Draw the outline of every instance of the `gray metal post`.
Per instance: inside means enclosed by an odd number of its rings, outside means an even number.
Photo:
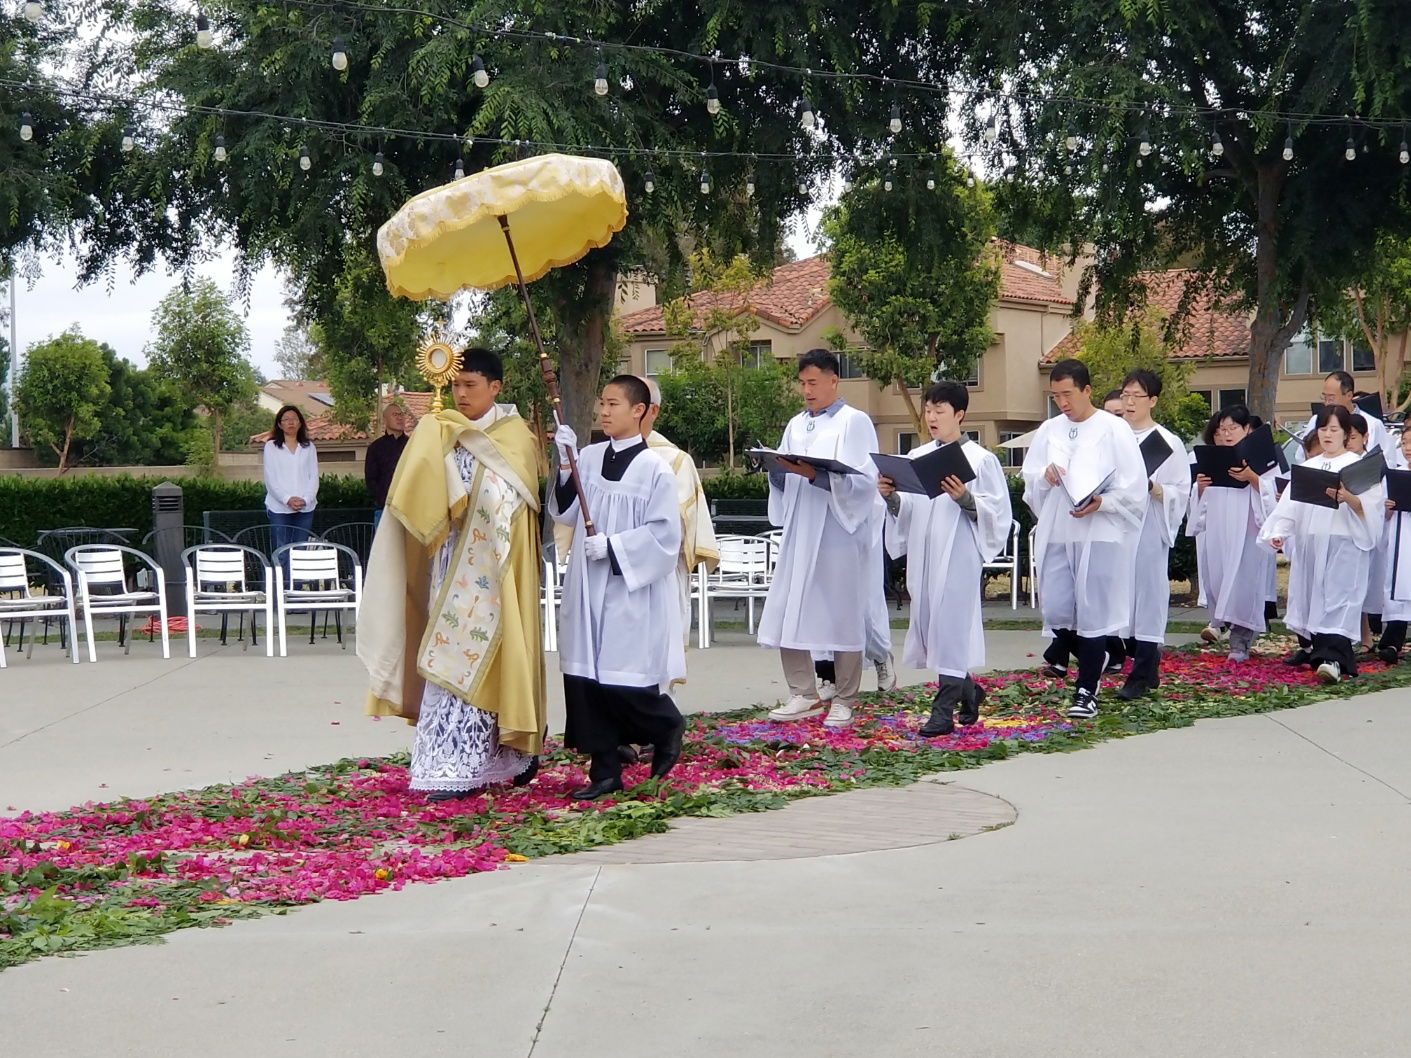
[[[185,547],[184,528],[184,501],[182,488],[171,482],[163,482],[152,488],[153,539],[152,556],[163,569],[168,611],[169,616],[186,616],[185,601],[185,576],[181,555]]]

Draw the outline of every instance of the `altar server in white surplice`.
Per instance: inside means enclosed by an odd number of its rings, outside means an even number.
[[[1097,715],[1097,692],[1106,657],[1105,637],[1126,634],[1132,618],[1134,552],[1147,504],[1147,478],[1138,443],[1124,420],[1093,407],[1088,369],[1080,360],[1068,359],[1053,365],[1048,391],[1060,413],[1039,428],[1023,464],[1024,500],[1035,514],[1039,601],[1045,629],[1055,639],[1044,655],[1049,673],[1065,676],[1070,655],[1077,655],[1078,674],[1069,717],[1091,718]]]
[[[621,375],[605,385],[599,404],[599,425],[610,440],[587,446],[577,460],[588,510],[595,532],[589,536],[564,455],[549,509],[557,522],[573,526],[562,600],[559,663],[564,677],[566,710],[565,745],[590,755],[589,785],[571,796],[587,801],[622,789],[620,745],[651,744],[654,748],[651,776],[664,777],[680,756],[684,720],[666,690],[686,675],[677,580],[682,528],[675,478],[665,461],[649,453],[640,425],[650,401],[646,385],[636,376]],[[562,452],[577,444],[571,429],[562,425],[554,436]]]
[[[1379,482],[1357,496],[1340,485],[1327,493],[1338,502],[1335,509],[1294,500],[1291,484],[1258,535],[1261,542],[1278,549],[1289,538],[1297,542],[1290,568],[1286,625],[1299,636],[1300,649],[1290,660],[1313,665],[1321,682],[1334,683],[1357,672],[1353,643],[1360,638],[1362,605],[1365,595],[1373,550],[1379,542],[1385,522],[1384,486]],[[1314,418],[1324,453],[1304,464],[1318,470],[1339,471],[1362,458],[1344,447],[1351,428],[1350,414],[1340,405],[1326,405]]]
[[[1389,498],[1385,500],[1386,518],[1382,547],[1385,555],[1383,566],[1384,581],[1383,626],[1376,652],[1381,660],[1389,665],[1398,663],[1407,635],[1408,624],[1411,620],[1411,511],[1398,508],[1394,501]],[[1400,446],[1395,452],[1395,459],[1388,459],[1389,469],[1404,470],[1411,466],[1411,429],[1403,429],[1400,438]]]
[[[1321,398],[1324,406],[1342,406],[1351,414],[1362,413],[1355,401],[1355,382],[1352,375],[1346,371],[1338,370],[1327,375],[1322,385]],[[1368,427],[1365,436],[1365,450],[1369,451],[1375,447],[1380,447],[1384,453],[1390,453],[1395,447],[1382,420],[1373,416],[1364,416]],[[1316,430],[1315,416],[1309,419],[1305,432],[1305,437]]]
[[[1154,372],[1142,368],[1127,374],[1122,385],[1123,414],[1139,445],[1158,435],[1171,451],[1149,476],[1147,489],[1148,497],[1135,555],[1131,637],[1135,642],[1131,672],[1118,697],[1127,700],[1137,699],[1159,686],[1160,647],[1164,642],[1170,603],[1169,556],[1187,509],[1191,481],[1189,457],[1183,440],[1151,418],[1162,391],[1162,382]]]
[[[832,652],[837,681],[835,694],[824,723],[835,728],[851,724],[868,637],[867,614],[881,588],[874,534],[882,505],[871,455],[878,450],[875,428],[867,415],[850,407],[839,397],[839,362],[835,353],[815,348],[798,359],[798,380],[806,408],[787,424],[778,452],[832,459],[858,471],[850,474],[818,470],[806,463],[780,460],[788,470],[770,473],[769,520],[783,529],[778,559],[759,624],[759,645],[779,649],[790,698],[770,715],[775,720],[799,720],[822,713],[812,652]]]
[[[968,406],[968,392],[961,382],[943,381],[932,385],[925,394],[924,416],[932,441],[909,452],[913,460],[957,441],[976,476],[968,485],[953,475],[940,483],[944,493],[934,499],[922,494],[896,492],[890,479],[879,477],[879,490],[888,508],[887,545],[893,557],[907,556],[907,584],[911,602],[910,619],[902,655],[906,664],[938,673],[938,685],[930,717],[918,733],[927,738],[952,734],[957,720],[962,725],[975,724],[984,692],[969,674],[985,664],[985,645],[980,602],[983,566],[1003,550],[1011,526],[1012,512],[1006,477],[997,458],[977,443],[963,439],[961,428]]]

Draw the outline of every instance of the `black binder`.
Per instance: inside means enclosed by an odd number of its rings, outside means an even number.
[[[1145,471],[1148,478],[1152,477],[1156,471],[1172,454],[1173,450],[1162,434],[1160,430],[1153,429],[1146,439],[1141,443],[1140,447],[1145,466]]]
[[[881,475],[891,479],[898,491],[929,496],[933,499],[943,494],[940,482],[947,477],[956,476],[963,484],[975,480],[976,474],[963,450],[963,442],[958,441],[939,446],[934,450],[916,458],[872,452],[871,457]]]

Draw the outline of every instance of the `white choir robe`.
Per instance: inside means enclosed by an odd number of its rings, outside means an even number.
[[[1132,617],[1133,571],[1138,537],[1147,502],[1147,476],[1137,440],[1124,419],[1100,410],[1079,424],[1062,415],[1047,420],[1038,431],[1023,463],[1024,499],[1036,516],[1035,544],[1040,608],[1046,635],[1065,627],[1087,639],[1127,633]],[[1097,511],[1083,518],[1072,518],[1072,503],[1063,485],[1049,486],[1044,473],[1050,463],[1066,469],[1075,458],[1083,459],[1100,450],[1110,454],[1115,472]]]
[[[758,627],[760,646],[812,651],[863,652],[868,644],[868,613],[881,589],[880,555],[874,546],[880,500],[871,453],[878,451],[875,428],[867,414],[845,405],[834,412],[811,416],[805,410],[789,421],[778,448],[779,452],[832,458],[860,471],[854,475],[830,474],[826,489],[796,474],[787,474],[782,488],[770,485],[769,516],[771,523],[783,529],[778,558]]]
[[[1393,454],[1397,447],[1387,431],[1383,421],[1370,416],[1355,407],[1352,414],[1361,414],[1368,423],[1368,435],[1366,439],[1366,450],[1370,452],[1375,447],[1380,447],[1390,466]],[[1304,437],[1308,431],[1315,431],[1316,414],[1308,420]],[[1322,458],[1320,454],[1313,457],[1315,459]]]
[[[1363,605],[1363,613],[1383,615],[1388,599],[1388,589],[1387,582],[1393,519],[1384,519],[1383,530],[1377,546],[1372,553],[1367,592]],[[1384,449],[1383,454],[1388,468],[1405,470],[1406,466],[1401,450],[1397,447],[1389,451]]]
[[[1287,489],[1260,531],[1258,540],[1266,546],[1274,539],[1296,540],[1296,546],[1290,569],[1286,625],[1297,634],[1307,638],[1322,634],[1343,636],[1355,643],[1360,641],[1362,605],[1366,592],[1372,551],[1378,544],[1385,520],[1385,489],[1380,483],[1358,496],[1364,510],[1360,516],[1344,503],[1333,509],[1293,501]],[[1305,465],[1336,472],[1361,457],[1346,451],[1338,457],[1317,456]]]
[[[1382,617],[1384,622],[1398,621],[1411,622],[1411,512],[1394,511],[1385,522],[1383,548],[1385,553],[1383,589],[1384,595]],[[1398,458],[1398,469],[1405,469],[1405,458]]]
[[[686,674],[676,573],[681,545],[681,520],[674,478],[666,462],[644,451],[633,458],[620,481],[606,481],[601,474],[608,441],[583,448],[577,465],[597,534],[605,534],[622,575],[613,574],[611,560],[589,560],[584,553],[584,529],[577,499],[559,511],[555,488],[549,488],[550,511],[556,522],[574,527],[562,595],[559,658],[561,673],[616,686],[666,688]]]
[[[967,485],[975,501],[976,521],[946,494],[933,499],[918,494],[898,493],[899,513],[887,516],[887,548],[894,558],[907,554],[907,584],[911,600],[910,618],[902,658],[907,665],[961,680],[986,662],[981,607],[982,566],[1003,551],[1010,530],[1012,511],[1006,478],[997,457],[973,441],[965,441],[962,448],[977,477]],[[934,441],[907,453],[914,459],[939,447]]]
[[[1150,480],[1162,489],[1160,502],[1149,493],[1136,550],[1131,636],[1139,641],[1163,644],[1170,605],[1169,552],[1177,538],[1189,501],[1191,470],[1185,445],[1174,433],[1159,425],[1135,433],[1136,440],[1141,444],[1153,431],[1159,432],[1171,449],[1171,454],[1155,471]]]
[[[1200,494],[1198,485],[1193,485],[1186,534],[1196,539],[1201,595],[1214,623],[1242,627],[1258,633],[1267,630],[1265,615],[1270,572],[1276,562],[1274,553],[1257,541],[1258,532],[1277,504],[1276,467],[1261,475],[1258,487],[1230,488],[1210,485]]]

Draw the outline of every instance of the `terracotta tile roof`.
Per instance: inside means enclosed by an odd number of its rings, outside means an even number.
[[[771,280],[756,287],[742,302],[762,320],[791,330],[801,328],[832,303],[827,291],[830,274],[826,254],[785,264],[774,270]],[[1000,297],[1004,299],[1050,304],[1071,305],[1055,275],[1046,271],[1047,258],[1038,251],[1026,246],[994,240],[1003,257]],[[622,315],[618,320],[619,326],[629,335],[665,334],[664,309],[658,305]],[[694,322],[698,325],[705,311],[722,303],[726,297],[703,292],[688,296],[688,302],[696,312]]]
[[[279,379],[267,382],[261,388],[262,392],[282,405],[289,404],[295,405],[308,416],[323,414],[333,403],[329,386],[326,382],[313,380],[291,380]]]
[[[316,444],[323,442],[346,442],[370,439],[366,428],[352,426],[333,421],[331,413],[306,418],[309,439]],[[410,418],[409,429],[430,409],[432,393],[404,392],[397,396]],[[262,445],[271,438],[271,430],[250,436],[249,445]]]
[[[1168,356],[1172,358],[1195,359],[1240,357],[1248,355],[1250,339],[1248,314],[1223,307],[1214,294],[1207,291],[1193,296],[1187,317]],[[1141,279],[1146,288],[1148,304],[1170,317],[1177,310],[1193,271],[1177,269],[1143,273]],[[1051,363],[1074,355],[1078,347],[1076,338],[1070,333],[1045,355],[1042,362]]]

